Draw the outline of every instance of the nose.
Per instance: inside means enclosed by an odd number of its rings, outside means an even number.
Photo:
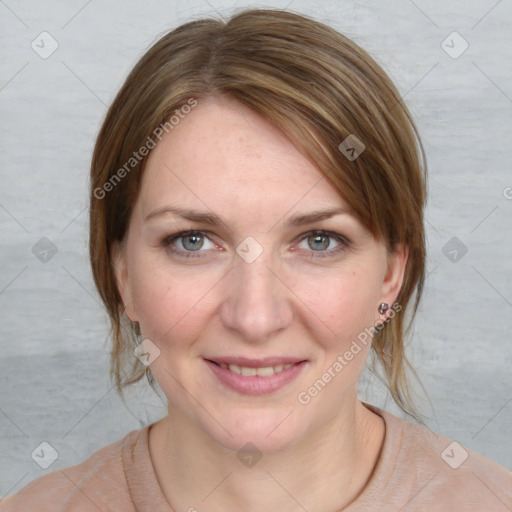
[[[293,317],[292,306],[290,300],[290,291],[283,282],[283,278],[279,275],[279,271],[274,270],[270,257],[264,252],[253,262],[249,263],[238,257],[224,284],[225,298],[220,309],[220,317],[225,328],[236,332],[237,337],[247,341],[258,342],[263,342],[275,336],[278,332],[283,330],[290,324]]]

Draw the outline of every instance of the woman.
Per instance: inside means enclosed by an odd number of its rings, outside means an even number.
[[[422,149],[412,119],[389,78],[365,51],[329,27],[297,14],[275,10],[248,10],[224,22],[205,19],[182,25],[158,41],[135,66],[108,112],[96,144],[91,170],[90,251],[94,279],[111,319],[113,331],[112,372],[119,392],[145,375],[165,392],[169,415],[92,454],[85,462],[41,477],[1,503],[1,511],[36,510],[201,511],[262,510],[332,512],[419,510],[440,511],[512,510],[512,473],[443,436],[358,400],[357,383],[371,349],[383,369],[393,398],[406,413],[418,418],[407,388],[404,348],[405,316],[412,320],[422,293],[425,267],[424,211],[426,175]]]

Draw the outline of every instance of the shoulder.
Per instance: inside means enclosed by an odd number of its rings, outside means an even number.
[[[41,512],[65,512],[78,510],[82,512],[116,510],[122,510],[128,512],[134,511],[127,482],[125,477],[123,459],[137,441],[144,429],[132,431],[123,438],[96,451],[80,464],[57,470],[36,479],[28,484],[15,494],[0,500],[0,512],[20,512],[28,510],[37,510]]]
[[[440,503],[443,510],[457,510],[461,511],[492,510],[512,510],[512,472],[455,441],[444,436],[433,432],[427,428],[398,418],[389,413],[383,412],[386,424],[394,433],[393,441],[396,453],[394,478],[392,484],[396,486],[396,492],[403,492],[404,483],[410,490],[410,496],[418,510],[439,510]]]

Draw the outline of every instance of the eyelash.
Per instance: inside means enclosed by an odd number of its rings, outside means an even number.
[[[332,250],[316,251],[311,250],[311,258],[322,258],[331,257],[350,248],[351,242],[344,236],[330,231],[322,230],[313,230],[300,236],[299,243],[306,239],[316,235],[326,236],[335,240],[340,244],[338,247]],[[196,230],[190,230],[186,231],[182,231],[166,237],[160,244],[171,252],[186,258],[197,257],[202,257],[200,253],[206,251],[186,251],[173,247],[173,242],[190,235],[199,235],[209,239],[207,232]]]

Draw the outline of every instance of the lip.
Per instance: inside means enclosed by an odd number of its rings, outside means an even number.
[[[276,356],[274,357],[268,357],[255,359],[243,357],[235,357],[227,356],[225,357],[204,357],[205,360],[213,361],[218,364],[223,363],[228,365],[232,364],[252,368],[273,366],[291,364],[296,364],[306,360],[301,358],[281,357]]]
[[[218,362],[226,362],[226,364],[236,364],[240,366],[254,367],[261,366],[273,366],[278,364],[295,364],[288,369],[284,369],[280,372],[267,377],[255,376],[244,376],[231,371],[229,369],[220,367],[213,360],[207,359],[203,359],[217,380],[229,388],[241,394],[250,395],[263,395],[272,393],[283,388],[297,378],[306,366],[309,361],[286,358],[267,358],[258,360],[239,358],[223,358]],[[269,361],[278,361],[275,363],[269,364]],[[247,364],[252,362],[251,366]],[[290,361],[287,363],[282,361]]]

